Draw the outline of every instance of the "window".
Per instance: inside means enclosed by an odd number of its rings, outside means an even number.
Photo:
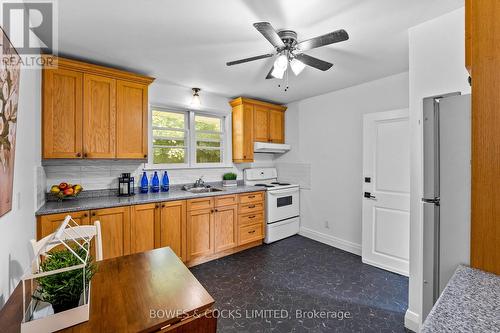
[[[151,155],[150,162],[155,168],[161,165],[167,167],[176,167],[219,166],[224,164],[226,158],[225,154],[227,141],[226,138],[227,117],[213,115],[191,111],[176,111],[162,108],[152,107],[151,110],[152,124],[151,147],[152,151]]]

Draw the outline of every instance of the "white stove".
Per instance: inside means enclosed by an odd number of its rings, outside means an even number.
[[[276,168],[253,168],[244,170],[244,181],[246,185],[260,186],[266,190],[266,215],[267,219],[265,239],[264,242],[269,243],[291,236],[299,232],[300,220],[300,188],[298,184],[278,181],[277,172]]]

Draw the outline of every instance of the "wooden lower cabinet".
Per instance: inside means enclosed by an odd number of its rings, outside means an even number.
[[[38,217],[37,234],[37,240],[39,240],[56,231],[56,230],[61,224],[63,222],[67,215],[69,215],[80,225],[90,225],[90,211],[78,211],[76,212],[66,213],[46,215]]]
[[[123,206],[121,207],[93,210],[91,212],[91,223],[100,220],[103,255],[103,259],[107,259],[130,254],[130,243],[131,228],[130,219],[130,206]]]
[[[158,241],[155,242],[155,237],[158,232],[158,210],[159,204],[155,203],[150,204],[136,205],[131,207],[131,247],[131,253],[135,253],[147,251],[156,248]]]
[[[169,246],[183,261],[187,261],[186,236],[186,201],[173,201],[171,202],[166,202],[161,204],[161,210],[159,228],[159,234],[157,240],[159,243],[157,247],[164,247]]]
[[[213,216],[214,209],[210,208],[207,209],[203,209],[188,211],[187,226],[187,246],[188,252],[187,259],[188,261],[199,257],[209,255],[214,253],[214,214]]]
[[[236,247],[238,244],[238,208],[237,204],[232,206],[226,206],[220,207],[215,209],[214,220],[214,251],[217,252],[222,251]]]

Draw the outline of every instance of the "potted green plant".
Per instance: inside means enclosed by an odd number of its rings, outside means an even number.
[[[237,176],[235,173],[229,172],[231,173],[225,173],[223,176],[223,186],[227,187],[230,186],[237,186]]]
[[[55,313],[57,313],[77,307],[79,304],[80,298],[84,290],[84,279],[83,275],[85,271],[85,287],[87,287],[96,270],[96,266],[93,262],[91,257],[89,256],[85,269],[77,269],[37,278],[37,292],[33,294],[33,298],[40,301],[46,302],[51,304]],[[41,263],[40,268],[41,272],[47,272],[74,266],[82,263],[70,250],[64,249],[52,251]],[[72,250],[82,258],[86,257],[86,251],[80,247],[74,247]]]

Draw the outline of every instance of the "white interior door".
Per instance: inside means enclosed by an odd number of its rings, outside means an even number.
[[[391,271],[408,276],[409,262],[410,182],[409,126],[408,109],[368,114],[364,116],[363,161],[363,171],[362,256],[363,262]]]

